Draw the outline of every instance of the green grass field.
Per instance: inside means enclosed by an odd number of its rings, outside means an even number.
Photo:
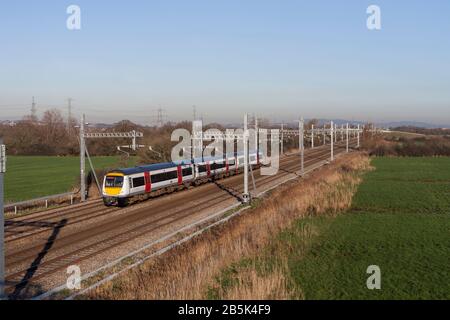
[[[298,221],[296,228],[304,228],[306,224],[312,225],[319,232],[306,256],[292,256],[289,261],[290,277],[307,299],[450,299],[450,158],[376,158],[372,162],[376,170],[366,174],[365,178],[354,198],[354,203],[351,210],[335,218],[328,217],[314,218]],[[368,265],[378,265],[381,270],[381,290],[367,290],[366,281],[369,276],[366,272]],[[287,238],[291,245],[296,245],[301,239],[289,235]]]
[[[244,258],[238,263],[226,268],[217,281],[223,289],[236,284],[237,275],[248,269],[255,269],[258,274],[265,275],[275,266],[282,265],[283,277],[287,279],[289,296],[293,298],[316,299],[450,299],[450,158],[373,158],[372,163],[376,170],[367,172],[354,197],[350,209],[336,216],[326,215],[300,219],[294,222],[293,226],[276,236],[257,258]],[[372,265],[380,266],[381,274],[381,289],[369,290],[366,285],[368,277],[367,268]],[[208,298],[216,298],[214,290],[210,292]]]
[[[5,202],[13,202],[31,199],[48,195],[63,193],[70,191],[74,186],[79,185],[79,157],[29,156],[8,156],[7,163],[7,172],[5,175]],[[120,166],[120,157],[110,156],[104,157],[92,157],[93,164],[96,169],[113,168]],[[134,158],[129,161],[130,166],[134,165]],[[86,159],[86,169],[89,170],[89,164]]]

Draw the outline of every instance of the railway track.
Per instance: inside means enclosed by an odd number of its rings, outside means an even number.
[[[61,219],[61,217],[72,220],[78,217],[94,214],[99,211],[106,209],[101,200],[95,200],[83,204],[79,204],[72,206],[49,210],[22,216],[15,218],[10,218],[5,220],[5,242],[9,242],[22,239],[24,234],[27,236],[34,235],[37,227],[39,232],[44,232],[53,227],[54,223]]]
[[[75,207],[70,207],[49,212],[45,212],[21,217],[8,219],[5,223],[5,242],[9,242],[21,240],[30,236],[40,234],[50,230],[55,227],[62,217],[67,220],[65,227],[66,226],[91,220],[111,213],[118,208],[108,208],[102,205],[101,199],[90,203],[83,206],[79,205]],[[280,161],[280,165],[290,162],[290,158],[285,158]]]
[[[80,263],[128,242],[185,219],[200,211],[216,206],[234,197],[239,199],[243,189],[241,176],[237,175],[221,180],[215,181],[215,185],[211,183],[192,189],[188,199],[183,199],[183,193],[176,194],[177,201],[165,201],[163,196],[160,201],[148,201],[148,205],[134,209],[132,206],[126,214],[116,216],[77,232],[70,232],[64,233],[63,229],[70,224],[75,224],[122,209],[114,208],[98,208],[97,204],[92,204],[86,207],[80,207],[74,210],[68,210],[58,211],[54,216],[50,213],[38,215],[29,220],[24,217],[13,220],[15,224],[7,224],[8,238],[6,255],[7,267],[7,290],[11,298],[20,298],[20,292],[28,286],[39,283],[41,279],[49,277],[57,271],[71,265]],[[284,157],[280,162],[280,172],[274,176],[261,176],[258,169],[254,172],[258,190],[263,190],[269,185],[276,181],[293,174],[300,169],[299,155]],[[305,167],[311,166],[329,158],[329,145],[305,151]],[[52,232],[49,238],[39,241],[32,241],[28,244],[14,248],[13,242],[18,239],[24,240],[46,232]],[[336,155],[345,150],[345,146],[338,143],[335,148]],[[31,223],[35,230],[20,228],[27,223]]]
[[[91,208],[76,209],[70,212],[66,212],[53,216],[48,219],[43,218],[38,220],[24,221],[20,221],[18,222],[9,220],[5,222],[5,243],[21,240],[36,235],[43,233],[54,228],[61,219],[61,216],[68,221],[65,226],[90,220],[104,216],[118,210],[118,208],[105,207],[101,204]]]

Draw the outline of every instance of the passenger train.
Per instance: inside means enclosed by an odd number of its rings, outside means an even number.
[[[130,168],[118,169],[107,173],[104,178],[102,192],[103,201],[106,206],[111,206],[116,205],[122,207],[127,205],[130,199],[137,197],[147,196],[156,192],[163,192],[174,188],[187,187],[192,184],[196,185],[207,181],[236,174],[244,167],[244,154],[235,154],[232,156],[204,158],[198,160],[162,163],[147,165]],[[259,165],[262,160],[262,152],[253,152],[249,154],[249,165]]]

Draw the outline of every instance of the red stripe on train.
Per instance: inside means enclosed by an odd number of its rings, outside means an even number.
[[[147,193],[151,192],[151,185],[150,172],[144,172],[145,188],[145,192]]]
[[[178,185],[181,185],[182,183],[182,170],[181,166],[179,166],[177,167],[178,181]]]

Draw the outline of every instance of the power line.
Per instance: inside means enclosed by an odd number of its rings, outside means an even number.
[[[163,113],[165,110],[164,111],[161,107],[157,109],[157,125],[158,127],[162,127],[164,124],[164,117]]]
[[[36,120],[37,118],[37,112],[35,98],[33,95],[32,99],[31,116],[33,120]]]
[[[70,134],[71,124],[70,124],[72,116],[72,104],[71,104],[73,99],[72,98],[68,98],[68,111],[67,126],[67,130],[68,134]]]
[[[162,110],[160,107],[157,111],[157,123],[158,127],[162,127],[163,125]]]

